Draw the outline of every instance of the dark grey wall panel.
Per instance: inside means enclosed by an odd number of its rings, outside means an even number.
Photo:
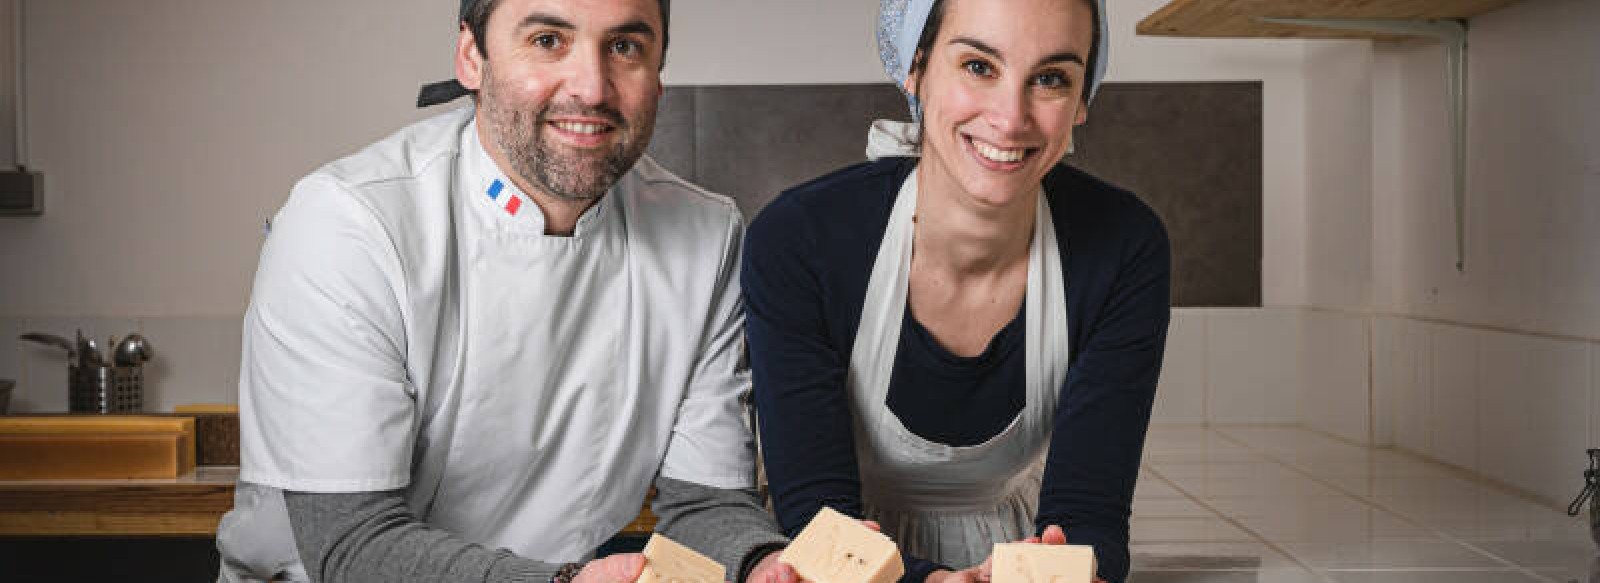
[[[1259,306],[1261,245],[1261,83],[1234,83],[1111,83],[1103,87],[1092,109],[1089,124],[1077,130],[1078,151],[1067,162],[1136,193],[1162,216],[1172,237],[1174,258],[1174,306]],[[747,219],[785,188],[864,159],[866,128],[873,118],[907,118],[903,96],[890,84],[867,85],[670,87],[666,92],[649,153],[679,175],[737,200]]]
[[[873,119],[906,117],[905,99],[889,84],[868,85],[672,87],[667,92],[669,99],[682,97],[674,94],[693,93],[695,159],[692,167],[666,166],[712,191],[736,198],[747,220],[784,189],[842,167],[865,160],[865,142],[868,126]]]
[[[1259,82],[1205,83],[1111,83],[1103,88],[1091,108],[1088,123],[1077,130],[1077,152],[1067,162],[1138,194],[1161,215],[1171,235],[1174,259],[1173,284],[1174,306],[1261,306],[1262,208],[1262,94]]]

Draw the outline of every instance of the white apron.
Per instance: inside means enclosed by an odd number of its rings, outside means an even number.
[[[901,187],[871,273],[847,377],[854,415],[856,443],[865,511],[907,553],[961,569],[985,560],[994,542],[1013,542],[1032,534],[1042,472],[1060,387],[1064,384],[1068,365],[1068,331],[1062,263],[1047,200],[1040,192],[1030,250],[1025,308],[1026,399],[1024,408],[1005,430],[979,445],[955,447],[929,441],[913,434],[887,406],[886,399],[906,306],[917,196],[917,174],[914,170]]]

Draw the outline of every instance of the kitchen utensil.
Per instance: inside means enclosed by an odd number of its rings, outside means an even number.
[[[98,343],[93,338],[85,338],[85,342],[87,361],[88,365],[92,367],[102,366],[104,363],[104,356]]]
[[[67,351],[69,364],[76,363],[78,355],[76,346],[71,342],[64,338],[56,335],[36,332],[29,332],[19,336],[20,340],[61,348]]]
[[[137,366],[150,360],[153,355],[153,350],[148,341],[141,334],[131,333],[115,345],[112,358],[115,364],[120,367],[129,366]]]

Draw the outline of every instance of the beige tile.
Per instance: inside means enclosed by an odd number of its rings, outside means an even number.
[[[1372,427],[1373,445],[1386,446],[1395,444],[1395,408],[1401,392],[1410,389],[1406,386],[1408,374],[1413,358],[1408,352],[1409,345],[1405,333],[1405,321],[1399,318],[1384,316],[1372,317],[1371,337],[1372,345]]]
[[[1263,515],[1239,518],[1240,522],[1269,541],[1278,542],[1349,542],[1419,540],[1431,540],[1437,538],[1433,533],[1386,511],[1349,497],[1307,497],[1279,505]]]
[[[1336,583],[1518,583],[1542,581],[1542,580],[1515,570],[1498,570],[1471,571],[1453,570],[1437,571],[1415,570],[1334,571],[1323,571],[1324,574]]]
[[[1433,333],[1431,326],[1417,321],[1407,320],[1402,327],[1404,338],[1402,352],[1409,355],[1409,366],[1402,370],[1401,388],[1395,401],[1394,434],[1396,447],[1428,456],[1432,450],[1431,440],[1432,430],[1433,357],[1432,353]]]
[[[1588,420],[1587,407],[1573,407],[1574,402],[1588,404],[1589,348],[1585,343],[1554,340],[1507,333],[1486,333],[1482,335],[1480,398],[1479,464],[1484,476],[1521,488],[1552,503],[1575,494],[1572,484],[1579,482],[1588,457],[1583,453],[1587,442]]]
[[[1588,445],[1592,448],[1600,446],[1600,343],[1590,343],[1590,361],[1591,369],[1590,378],[1591,386],[1589,402],[1591,412],[1590,416]]]
[[[1282,543],[1281,548],[1314,569],[1500,569],[1506,566],[1465,546],[1440,539],[1435,540],[1322,543]]]
[[[1478,390],[1481,334],[1473,330],[1450,326],[1430,325],[1433,329],[1433,391],[1430,410],[1430,449],[1427,453],[1430,457],[1474,471],[1478,471]]]
[[[1255,537],[1222,519],[1210,517],[1156,518],[1142,518],[1136,516],[1130,519],[1130,533],[1131,541],[1141,543],[1208,542],[1260,542]]]
[[[1369,384],[1369,335],[1366,317],[1312,310],[1304,313],[1302,322],[1300,402],[1304,415],[1301,422],[1310,427],[1361,443],[1370,443],[1370,424],[1371,396]]]
[[[1166,571],[1135,571],[1130,574],[1128,583],[1314,583],[1326,583],[1326,580],[1315,574],[1297,569],[1271,572],[1237,571],[1176,570]]]
[[[1206,318],[1206,367],[1207,409],[1210,423],[1297,423],[1298,353],[1296,349],[1299,321],[1298,310],[1273,308],[1258,309],[1216,310],[1209,312]]]
[[[1184,494],[1176,489],[1167,481],[1157,477],[1142,477],[1136,483],[1134,495],[1135,505],[1143,500],[1187,499]]]
[[[1597,556],[1595,544],[1591,541],[1474,541],[1474,545],[1497,557],[1523,567],[1538,571],[1557,570],[1575,575],[1582,574],[1586,575],[1596,563]]]
[[[1202,517],[1216,517],[1214,513],[1190,499],[1183,497],[1169,497],[1165,498],[1151,497],[1140,498],[1136,496],[1132,508],[1132,515],[1144,518],[1179,518]]]
[[[1134,543],[1130,545],[1131,564],[1134,571],[1293,571],[1303,569],[1283,554],[1262,543]]]
[[[1205,323],[1203,311],[1174,308],[1168,332],[1166,349],[1152,415],[1152,423],[1196,424],[1205,422]]]

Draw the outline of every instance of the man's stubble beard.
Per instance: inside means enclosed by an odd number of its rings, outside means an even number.
[[[545,193],[562,200],[574,202],[588,202],[600,198],[644,153],[653,129],[655,108],[648,108],[631,120],[625,119],[621,112],[610,106],[591,108],[572,103],[548,103],[535,113],[501,101],[503,92],[489,65],[485,62],[478,106],[489,127],[491,138],[517,174]],[[555,115],[578,115],[607,119],[619,136],[610,150],[599,156],[593,151],[578,151],[550,143],[543,131],[549,117]]]

